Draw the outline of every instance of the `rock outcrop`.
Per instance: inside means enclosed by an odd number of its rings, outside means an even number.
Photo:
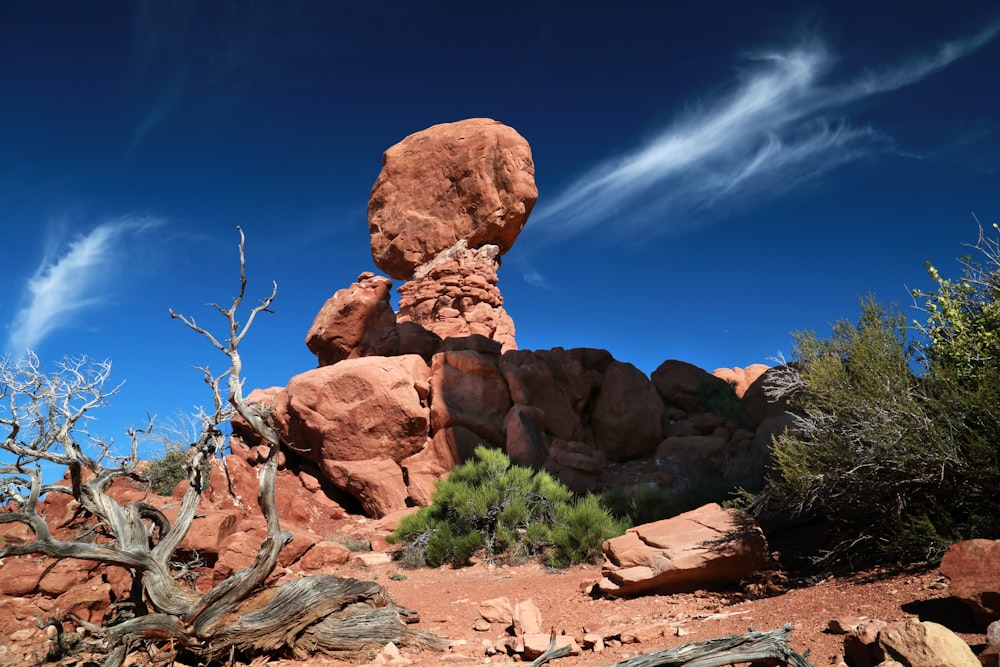
[[[631,596],[650,593],[672,593],[702,589],[738,581],[761,568],[767,560],[767,545],[762,531],[744,514],[734,511],[724,510],[714,503],[678,516],[629,529],[624,535],[605,541],[604,548],[605,562],[602,571],[604,577],[597,585],[602,593],[619,596]]]
[[[381,171],[372,189],[368,209],[372,254],[376,266],[393,278],[409,280],[419,268],[462,241],[472,250],[495,245],[499,254],[507,252],[522,229],[538,196],[530,147],[515,130],[492,119],[478,118],[437,125],[411,135],[384,151]]]
[[[500,256],[512,247],[537,197],[529,146],[516,131],[490,119],[473,119],[430,127],[388,149],[368,204],[372,257],[379,268],[400,280],[398,312],[392,312],[390,279],[364,271],[353,285],[336,292],[318,312],[305,340],[320,366],[293,377],[286,386],[260,395],[292,449],[290,456],[317,470],[325,482],[375,517],[430,501],[435,481],[482,444],[505,450],[515,463],[551,471],[577,493],[611,486],[653,485],[683,504],[694,496],[718,498],[731,487],[759,488],[769,456],[770,434],[760,437],[740,419],[740,394],[766,367],[758,365],[709,373],[686,362],[667,360],[650,377],[602,349],[517,350],[514,326],[497,285]]]

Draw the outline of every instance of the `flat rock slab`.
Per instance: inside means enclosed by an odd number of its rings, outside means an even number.
[[[622,536],[606,541],[604,545],[605,563],[602,570],[604,577],[597,585],[602,593],[620,596],[630,596],[653,593],[669,593],[686,592],[732,583],[751,575],[765,564],[767,556],[767,544],[762,531],[746,513],[724,509],[713,503],[671,518],[631,528]]]

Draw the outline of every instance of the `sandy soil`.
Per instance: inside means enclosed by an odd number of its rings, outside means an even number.
[[[651,596],[629,599],[595,599],[584,591],[601,576],[599,567],[583,567],[555,571],[536,564],[496,568],[482,564],[461,568],[402,570],[394,563],[365,567],[356,562],[344,567],[353,576],[377,577],[398,602],[420,613],[420,627],[457,642],[448,652],[456,656],[425,654],[404,656],[419,666],[465,662],[457,656],[468,656],[470,665],[509,662],[507,655],[487,656],[486,646],[501,643],[506,633],[497,625],[486,631],[474,630],[480,602],[505,595],[512,603],[529,599],[541,610],[544,627],[581,639],[585,630],[624,624],[639,626],[667,621],[671,629],[665,636],[641,643],[632,643],[560,659],[549,664],[587,667],[612,664],[631,656],[674,647],[684,643],[746,632],[750,626],[757,630],[771,630],[793,623],[792,647],[801,653],[809,650],[808,661],[818,667],[837,663],[844,637],[827,632],[828,620],[839,617],[876,618],[890,622],[912,617],[939,622],[950,627],[978,650],[986,639],[973,625],[966,609],[949,595],[946,582],[933,567],[899,572],[870,572],[845,578],[829,578],[811,585],[794,585],[777,595],[754,599],[744,590]],[[774,588],[773,582],[761,581],[743,589]]]
[[[501,647],[508,633],[500,624],[476,628],[481,602],[504,596],[514,603],[531,599],[541,612],[543,628],[582,639],[584,632],[612,626],[638,627],[659,624],[663,634],[640,642],[605,646],[600,652],[589,650],[548,663],[555,666],[590,667],[610,665],[640,653],[648,653],[692,642],[745,632],[750,628],[766,631],[793,624],[791,646],[817,667],[837,664],[844,638],[826,631],[830,619],[846,617],[874,618],[890,622],[912,617],[939,622],[957,632],[977,653],[986,645],[982,628],[976,628],[966,607],[950,597],[947,582],[934,567],[901,571],[873,571],[842,578],[829,577],[816,582],[789,582],[781,572],[764,573],[759,579],[722,591],[647,596],[630,599],[594,598],[587,591],[601,576],[599,566],[554,570],[535,563],[515,566],[494,566],[481,563],[463,568],[404,569],[384,553],[360,552],[332,572],[337,575],[376,580],[401,604],[419,613],[419,627],[452,641],[446,652],[404,653],[401,660],[387,662],[382,656],[370,663],[419,666],[468,664],[509,664],[513,658],[490,647]],[[0,665],[40,664],[37,658],[44,655],[45,636],[36,627],[8,635],[0,647]],[[344,666],[351,664],[322,656],[305,661],[256,659],[250,667]],[[61,660],[62,667],[83,667],[89,664],[82,655]],[[151,662],[156,665],[172,665],[171,658],[161,653]]]

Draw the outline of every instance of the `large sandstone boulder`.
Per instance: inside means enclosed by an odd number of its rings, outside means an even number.
[[[631,528],[623,535],[606,541],[603,547],[605,561],[602,572],[604,577],[598,584],[599,590],[607,594],[625,596],[653,593],[669,593],[691,591],[739,581],[763,567],[767,558],[767,544],[761,529],[744,513],[723,509],[713,503],[668,519]]]
[[[529,144],[515,130],[492,119],[478,118],[437,125],[411,135],[384,152],[382,169],[371,191],[368,215],[373,260],[381,270],[398,279],[410,279],[417,268],[464,239],[472,250],[494,244],[501,254],[507,252],[520,232],[538,196]]]
[[[306,338],[307,347],[318,357],[320,366],[326,366],[345,359],[363,356],[392,356],[399,351],[399,339],[396,326],[396,315],[390,303],[390,291],[393,283],[386,278],[365,271],[350,288],[338,290],[323,306],[315,318]]]
[[[430,412],[427,404],[430,370],[421,357],[414,355],[395,357],[366,357],[346,360],[294,376],[286,387],[287,407],[274,413],[288,440],[296,450],[318,465],[326,461],[359,461],[382,458],[397,462],[420,451],[425,445],[429,432]]]
[[[625,461],[652,455],[663,438],[664,405],[654,386],[646,376],[633,365],[613,360],[606,370],[590,419],[596,446],[609,459],[615,461]]]
[[[745,390],[740,403],[740,411],[741,419],[748,428],[755,429],[770,418],[785,415],[789,410],[788,398],[784,397],[776,400],[768,394],[767,384],[782,374],[794,370],[787,366],[777,366],[767,370],[756,378]]]
[[[1000,540],[974,539],[959,542],[953,545],[946,551],[940,566],[941,573],[950,579],[950,590],[952,595],[970,607],[976,620],[984,626],[1000,618]]]
[[[462,427],[475,434],[478,441],[472,445],[484,444],[495,447],[502,447],[505,443],[505,421],[512,404],[507,385],[499,369],[499,359],[497,355],[473,350],[451,350],[436,354],[433,358],[430,384],[431,406],[431,424],[434,432],[447,428]],[[465,449],[469,443],[465,442],[457,454],[462,461],[468,458],[473,451]]]
[[[759,377],[771,367],[764,364],[753,364],[746,367],[720,368],[713,371],[712,375],[721,379],[732,385],[737,396],[742,398],[748,387]]]
[[[878,636],[877,644],[884,660],[894,660],[909,667],[981,667],[980,661],[965,642],[947,628],[937,623],[911,619],[890,624],[881,630]]]
[[[690,363],[676,360],[666,360],[649,377],[665,403],[690,413],[706,411],[705,399],[714,391],[726,388],[727,382]]]
[[[613,360],[608,351],[584,348],[570,349],[554,348],[549,350],[511,351],[503,355],[500,367],[508,384],[513,401],[518,404],[532,406],[541,410],[544,416],[544,431],[551,437],[569,441],[593,441],[593,435],[587,433],[584,422],[591,408],[591,403],[602,383],[604,373]]]

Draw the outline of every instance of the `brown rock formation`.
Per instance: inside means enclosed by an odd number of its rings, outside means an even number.
[[[499,342],[503,350],[516,349],[514,322],[503,307],[503,299],[497,286],[498,246],[490,245],[472,250],[464,239],[441,253],[428,263],[420,266],[413,277],[399,288],[400,297],[398,321],[413,323],[443,339],[479,335]]]
[[[533,164],[529,145],[515,130],[492,119],[479,118],[437,125],[409,136],[384,152],[382,170],[372,189],[368,210],[372,255],[376,265],[395,279],[410,279],[418,268],[463,239],[472,250],[488,245],[496,245],[500,255],[508,251],[521,230],[537,198]]]
[[[286,426],[288,440],[296,450],[318,465],[328,461],[356,461],[384,458],[397,462],[420,451],[426,443],[430,413],[427,405],[429,370],[423,360],[415,354],[397,357],[371,357],[352,359],[306,372],[291,378],[287,388]],[[281,422],[280,410],[275,410],[275,417]]]
[[[747,388],[759,377],[771,367],[764,364],[753,364],[744,368],[739,367],[727,368],[719,368],[713,371],[712,375],[721,379],[732,385],[737,396],[742,398]]]
[[[627,596],[649,593],[669,593],[695,590],[737,581],[751,574],[764,565],[767,557],[767,545],[761,530],[745,514],[721,509],[717,504],[710,504],[678,516],[629,529],[624,535],[606,541],[604,545],[605,561],[603,569],[604,579],[597,585],[601,591],[612,595]]]
[[[953,596],[963,602],[971,609],[976,620],[984,626],[1000,618],[1000,540],[974,539],[959,542],[951,546],[943,556],[940,568],[942,574],[950,579],[950,589]]]
[[[392,281],[365,271],[351,287],[340,290],[324,304],[314,321],[307,335],[306,342],[309,348],[318,358],[320,366],[325,366],[345,359],[371,355],[390,356],[397,354],[399,349],[396,315],[390,304],[390,292]]]

